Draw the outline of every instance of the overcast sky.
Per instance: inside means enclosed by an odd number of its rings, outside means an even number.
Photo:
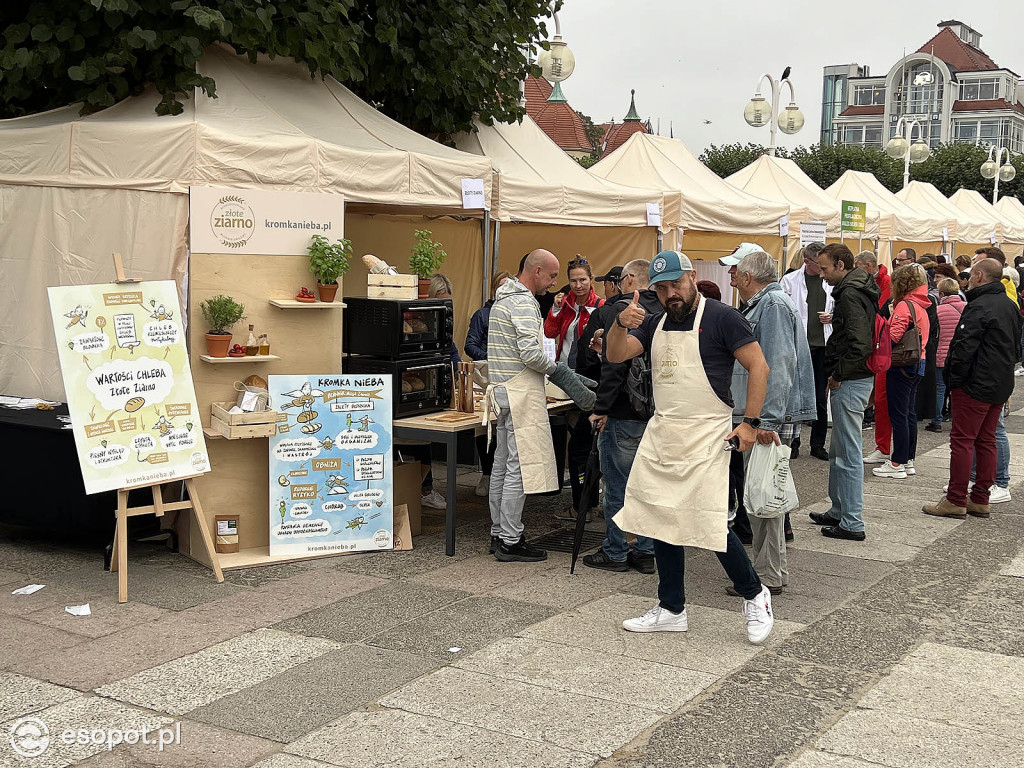
[[[937,22],[956,18],[982,33],[981,48],[999,65],[1024,75],[1023,14],[1021,0],[940,0],[926,3],[856,0],[835,4],[806,0],[734,0],[723,2],[682,2],[678,0],[567,0],[559,15],[564,39],[576,54],[576,70],[562,87],[571,105],[599,122],[621,121],[628,109],[631,87],[636,89],[637,110],[667,137],[671,121],[676,135],[698,154],[708,145],[736,142],[769,143],[769,128],[753,129],[744,122],[741,111],[752,96],[758,77],[767,70],[777,79],[788,64],[799,104],[807,121],[802,131],[792,137],[778,133],[780,146],[810,145],[819,141],[823,66],[856,62],[871,67],[871,75],[883,75],[903,54],[917,49],[938,31]]]

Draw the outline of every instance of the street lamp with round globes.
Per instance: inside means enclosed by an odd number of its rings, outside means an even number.
[[[909,164],[924,162],[930,155],[930,147],[923,139],[923,128],[918,120],[908,120],[906,116],[901,116],[897,122],[893,138],[888,141],[884,149],[885,153],[891,158],[904,161],[903,187],[909,185]],[[914,126],[918,128],[918,140],[911,144]]]
[[[930,147],[922,140],[920,139],[911,145],[909,152],[909,159],[911,163],[920,163],[925,161],[930,155]]]
[[[566,80],[573,72],[575,65],[575,55],[563,40],[560,34],[556,34],[549,44],[549,50],[542,50],[538,56],[538,64],[542,70],[542,77],[552,83]]]
[[[1015,178],[1016,170],[1014,166],[1008,162],[1000,168],[999,175],[1000,182],[1010,182]]]
[[[994,145],[989,148],[988,158],[980,167],[981,175],[986,179],[993,179],[994,183],[992,203],[998,202],[998,192],[999,182],[1009,182],[1015,178],[1016,170],[1010,161],[1010,152],[1008,148]],[[1002,159],[1005,151],[1005,163]]]
[[[760,77],[753,97],[744,109],[744,119],[751,126],[757,128],[769,125],[771,134],[769,155],[774,157],[776,152],[776,133],[779,129],[784,133],[791,135],[800,131],[805,123],[804,116],[796,104],[794,87],[788,77],[778,80],[766,73]],[[779,109],[782,85],[788,86],[790,98],[789,105],[780,113]],[[761,94],[761,86],[767,78],[771,87],[771,104]],[[784,74],[788,74],[788,68]]]
[[[998,171],[998,166],[993,160],[989,159],[982,164],[980,171],[982,176],[987,179],[994,179]]]
[[[893,159],[899,160],[904,158],[907,154],[910,148],[909,142],[902,136],[894,136],[886,145],[884,149],[885,153]]]

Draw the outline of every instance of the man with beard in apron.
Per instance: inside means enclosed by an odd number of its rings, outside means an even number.
[[[684,589],[684,545],[714,550],[737,591],[742,597],[749,642],[760,643],[768,637],[774,623],[770,591],[763,587],[740,540],[728,527],[728,479],[730,439],[739,451],[748,451],[758,437],[769,369],[748,322],[733,307],[700,297],[692,264],[683,253],[662,250],[650,264],[650,284],[667,312],[660,317],[647,317],[635,293],[633,302],[621,312],[607,335],[606,352],[609,362],[622,362],[645,353],[650,354],[655,412],[647,427],[633,463],[622,508],[613,520],[623,530],[652,538],[659,575],[659,603],[641,617],[625,620],[622,627],[631,632],[683,632],[688,629]],[[744,421],[732,430],[731,378],[735,361],[748,370],[749,379]]]

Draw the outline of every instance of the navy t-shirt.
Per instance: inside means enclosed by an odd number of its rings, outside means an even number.
[[[749,323],[736,309],[716,300],[705,300],[705,307],[699,331],[699,347],[701,359],[708,380],[714,392],[726,404],[733,408],[731,393],[732,374],[735,361],[734,351],[757,340]],[[638,339],[643,345],[646,352],[650,353],[652,337],[662,316],[653,316],[649,314],[637,329],[630,331],[630,335]],[[678,324],[665,314],[664,332],[692,331],[696,313],[696,309]]]

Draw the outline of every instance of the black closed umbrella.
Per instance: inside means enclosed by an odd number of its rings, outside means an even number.
[[[599,485],[601,474],[598,444],[599,432],[595,430],[593,436],[591,450],[587,459],[582,486],[579,497],[571,558],[570,574],[573,574],[581,549],[589,510],[594,505],[599,493]]]

